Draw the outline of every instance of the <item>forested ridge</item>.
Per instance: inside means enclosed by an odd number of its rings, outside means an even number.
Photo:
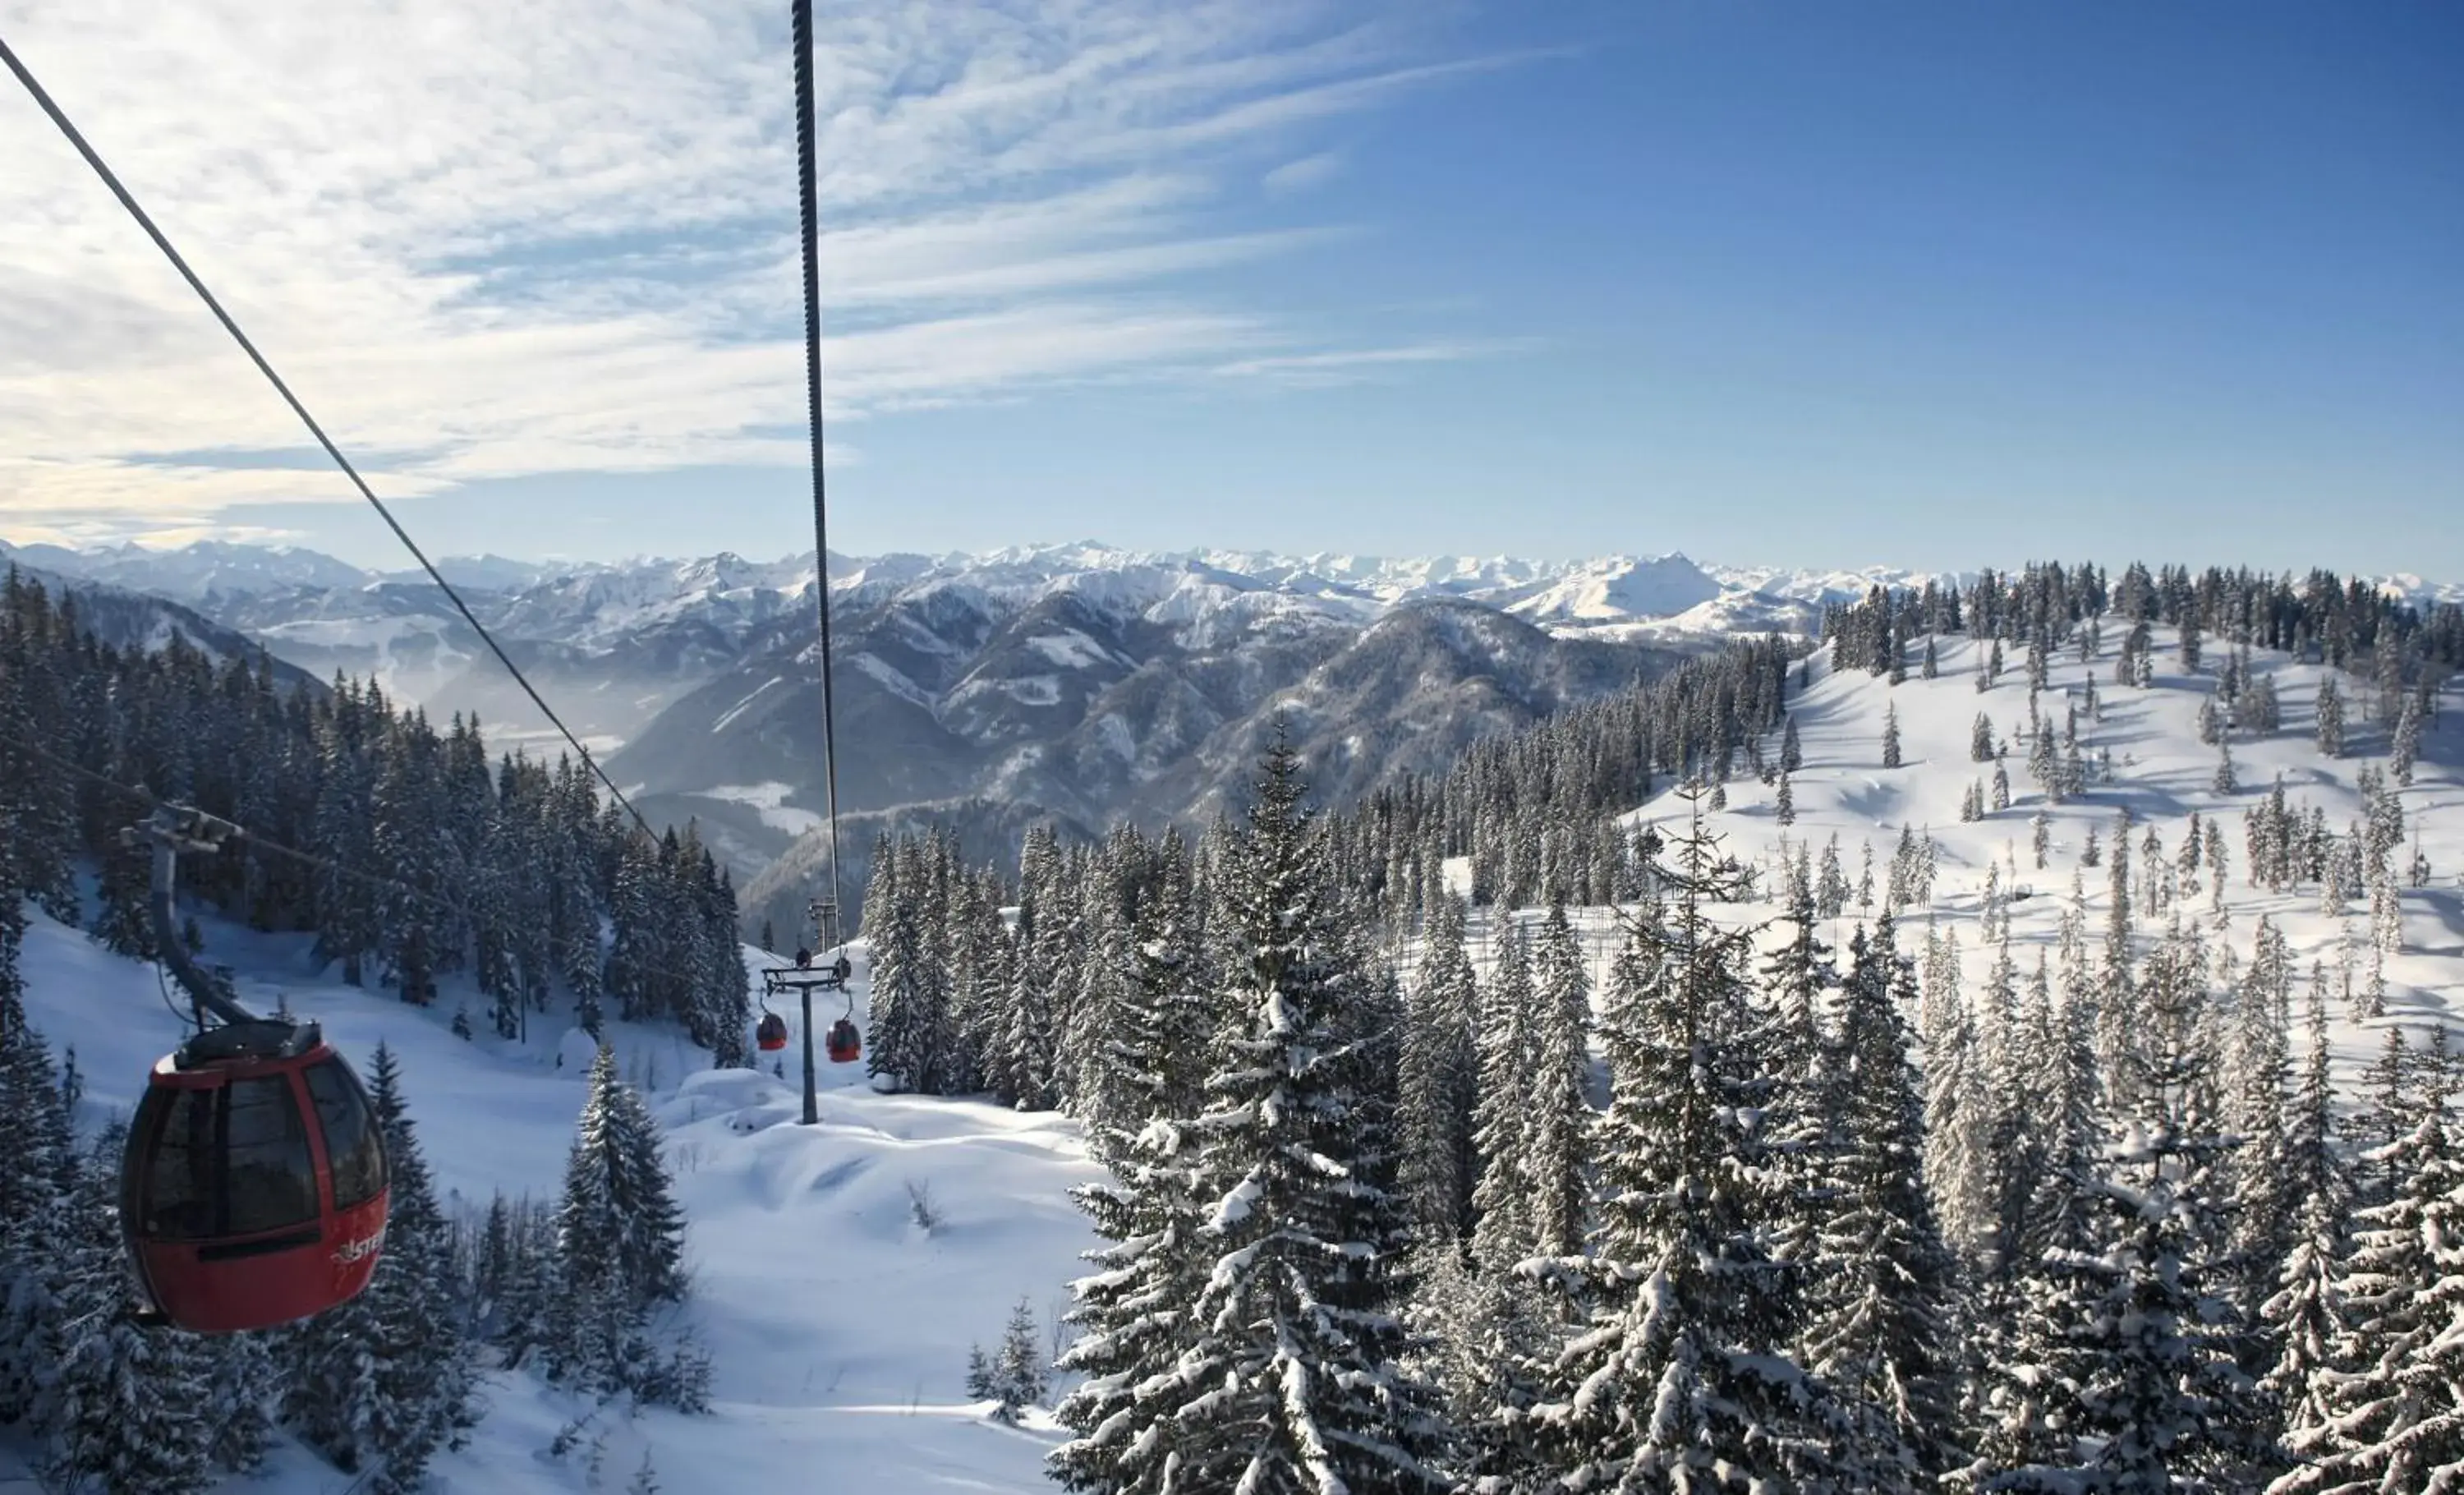
[[[597,797],[584,765],[489,754],[479,724],[455,718],[441,732],[419,712],[396,710],[374,686],[339,676],[324,693],[277,689],[269,659],[214,663],[175,632],[162,649],[114,649],[80,629],[75,595],[54,598],[11,569],[0,596],[0,823],[9,828],[0,892],[21,891],[60,921],[84,925],[118,953],[150,957],[153,936],[144,911],[148,853],[121,844],[120,829],[144,818],[149,795],[236,823],[249,834],[227,853],[183,872],[183,894],[255,930],[310,932],[348,983],[390,987],[414,1003],[434,1001],[440,977],[466,974],[489,1008],[469,1018],[510,1037],[559,993],[574,1000],[582,1025],[596,1033],[605,1005],[624,1018],[671,1018],[724,1058],[740,1053],[746,1018],[733,884],[689,828],[653,837]],[[73,877],[81,865],[100,870],[90,908]]]

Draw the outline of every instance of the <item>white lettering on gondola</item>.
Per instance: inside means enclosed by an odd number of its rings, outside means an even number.
[[[346,1242],[333,1254],[332,1261],[339,1266],[348,1266],[381,1251],[385,1232],[382,1226],[376,1233],[361,1240]]]

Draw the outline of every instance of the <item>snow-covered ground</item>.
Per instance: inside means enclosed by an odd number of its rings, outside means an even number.
[[[783,802],[796,791],[788,784],[773,780],[752,785],[719,785],[701,792],[700,797],[743,804],[755,809],[764,824],[795,835],[801,835],[819,827],[824,822],[823,815],[788,805]]]
[[[591,1487],[585,1447],[605,1428],[599,1485],[622,1490],[649,1453],[666,1490],[1024,1491],[1046,1489],[1041,1461],[1059,1434],[1031,1415],[1021,1429],[991,1422],[962,1393],[969,1345],[993,1342],[1023,1294],[1048,1326],[1094,1239],[1066,1191],[1093,1175],[1072,1121],[971,1102],[874,1094],[860,1065],[823,1066],[822,1124],[800,1126],[799,1041],[781,1056],[786,1075],[711,1070],[708,1057],[669,1031],[615,1025],[610,1031],[627,1076],[646,1088],[664,1125],[680,1198],[689,1213],[693,1295],[680,1312],[715,1360],[713,1416],[599,1414],[578,1452],[558,1462],[544,1451],[583,1405],[524,1374],[488,1377],[485,1415],[467,1449],[436,1460],[432,1488],[442,1495],[494,1495]],[[449,1208],[485,1209],[494,1190],[552,1199],[560,1187],[591,1051],[586,1036],[540,1021],[526,1044],[453,1037],[454,988],[429,1010],[319,977],[300,936],[268,936],[208,922],[208,958],[234,966],[243,1002],[310,1016],[363,1072],[380,1039],[397,1050],[414,1120]],[[71,1044],[86,1080],[82,1129],[132,1109],[149,1066],[182,1031],[149,966],[118,957],[36,913],[24,955],[31,1013],[56,1051]],[[264,1475],[227,1484],[260,1495],[341,1495],[353,1483],[307,1452],[286,1445]],[[7,1489],[15,1450],[0,1440],[0,1489]],[[919,1194],[936,1221],[929,1231],[915,1222]],[[840,1016],[834,1001],[814,1014],[823,1025]],[[794,1038],[800,1013],[782,1006]]]
[[[2027,773],[2025,650],[2006,649],[2008,667],[1989,693],[1974,691],[1978,645],[1961,638],[1940,641],[1937,679],[1925,681],[1914,668],[1899,687],[1860,671],[1832,671],[1827,649],[1811,661],[1811,688],[1792,690],[1788,706],[1798,726],[1804,765],[1790,777],[1794,824],[1778,824],[1775,787],[1747,776],[1726,785],[1727,808],[1705,817],[1731,854],[1756,870],[1767,897],[1714,912],[1737,922],[1776,919],[1783,856],[1806,846],[1816,864],[1832,836],[1852,888],[1870,846],[1878,906],[1903,824],[1934,839],[1939,866],[1930,910],[1897,910],[1901,954],[1921,955],[1926,925],[1957,934],[1965,994],[1977,1000],[1993,959],[1980,925],[1990,868],[1999,865],[2001,892],[2025,894],[2008,906],[2014,960],[2024,980],[2041,946],[2050,957],[2090,828],[2109,859],[2120,806],[2130,806],[2135,926],[2144,937],[2161,934],[2169,915],[2197,923],[2246,970],[2260,915],[2283,932],[2296,962],[2295,1020],[2302,1021],[2312,961],[2322,962],[2331,986],[2330,1029],[2346,1100],[2357,1098],[2359,1069],[2382,1052],[2388,1025],[2403,1025],[2417,1047],[2431,1023],[2454,1025],[2464,1000],[2464,689],[2445,692],[2440,722],[2427,726],[2411,787],[2399,789],[2407,838],[2393,854],[2403,915],[2403,952],[2386,960],[2386,1016],[2361,1019],[2341,997],[2339,962],[2352,951],[2357,999],[2369,963],[2369,891],[2351,888],[2343,917],[2325,916],[2315,884],[2277,894],[2251,886],[2244,815],[2282,777],[2291,808],[2319,805],[2336,837],[2362,814],[2361,769],[2386,770],[2391,724],[2364,719],[2368,681],[2342,676],[2346,753],[2330,760],[2316,749],[2314,709],[2323,668],[2255,650],[2253,672],[2273,676],[2281,705],[2282,726],[2266,739],[2232,733],[2237,793],[2213,791],[2218,750],[2198,740],[2198,713],[2228,649],[2210,639],[2198,674],[2184,672],[2173,629],[2155,627],[2156,677],[2146,690],[2114,683],[2113,644],[2124,630],[2108,619],[2103,649],[2089,666],[2067,649],[2053,662],[2037,709],[2057,729],[2093,673],[2103,720],[2081,714],[2080,739],[2093,772],[2086,795],[2048,806]],[[2220,823],[2230,860],[2223,917],[2213,912],[2209,870],[2195,894],[2178,893],[2166,914],[2147,918],[2139,843],[2152,821],[2171,864],[2192,813]],[[1960,804],[1971,781],[1990,791],[1993,765],[1970,759],[1974,717],[1982,710],[2009,748],[2012,806],[1963,824]],[[1620,941],[1619,910],[1571,909],[1596,999]],[[1493,967],[1507,915],[1474,909],[1466,927],[1467,955],[1484,978]],[[1688,810],[1673,784],[1622,819],[1680,831]],[[2108,863],[2082,872],[2090,939],[2101,949],[2109,899]],[[1821,934],[1841,959],[1856,925],[1874,917],[1852,902]],[[1881,767],[1883,724],[1893,711],[1900,724],[1902,766]],[[2051,820],[2048,867],[2035,868],[2032,820],[2041,808]],[[2429,887],[2414,890],[2405,876],[2417,840],[2433,871]],[[1469,859],[1450,858],[1443,871],[1450,890],[1469,891]],[[2112,781],[2092,777],[2099,748],[2112,751]],[[1532,929],[1546,912],[1522,909],[1511,919]],[[1420,957],[1415,939],[1401,949],[1407,967]],[[1777,737],[1765,747],[1776,767]]]
[[[619,1489],[649,1452],[669,1490],[1036,1491],[1055,1430],[1045,1420],[1006,1429],[962,1399],[967,1347],[991,1340],[1022,1294],[1049,1324],[1093,1239],[1066,1191],[1094,1175],[1071,1121],[964,1101],[874,1094],[858,1066],[825,1068],[822,1125],[800,1127],[794,1044],[783,1076],[718,1070],[672,1032],[617,1026],[613,1034],[627,1074],[651,1093],[690,1219],[694,1294],[683,1313],[715,1358],[715,1414],[609,1418],[599,1484]],[[2026,676],[2019,658],[1989,693],[1973,690],[1973,644],[1946,641],[1937,680],[1886,681],[1814,662],[1811,687],[1791,696],[1805,763],[1791,779],[1796,824],[1778,825],[1771,786],[1741,779],[1711,821],[1742,860],[1771,869],[1783,848],[1837,839],[1850,883],[1869,844],[1879,893],[1903,824],[1934,837],[1941,861],[1930,916],[1959,934],[1971,996],[1990,964],[1978,914],[1990,866],[2032,892],[2010,917],[2024,972],[2054,935],[2090,827],[2109,852],[2118,805],[2133,809],[2134,887],[2145,887],[2137,841],[2152,821],[2171,860],[2191,813],[2221,821],[2231,859],[2224,931],[2243,963],[2262,912],[2285,932],[2304,974],[2314,956],[2334,972],[2347,939],[2367,964],[2368,897],[2357,889],[2343,919],[2322,914],[2316,888],[2274,895],[2250,886],[2242,814],[2281,773],[2293,804],[2320,803],[2337,834],[2361,811],[2357,771],[2385,760],[2388,728],[2364,717],[2361,687],[2346,681],[2348,755],[2323,759],[2311,737],[2320,669],[2261,652],[2253,664],[2276,678],[2285,724],[2266,741],[2234,735],[2238,793],[2212,790],[2216,750],[2197,740],[2197,712],[2225,650],[2211,643],[2205,671],[2186,675],[2170,630],[2157,629],[2158,680],[2146,691],[2112,683],[2111,647],[2089,666],[2058,657],[2039,706],[2055,723],[2093,670],[2104,718],[2080,724],[2086,751],[2112,750],[2113,779],[2051,810],[2050,866],[2035,868],[2030,820],[2042,803],[2025,770]],[[395,1047],[427,1152],[451,1205],[480,1210],[495,1189],[550,1198],[558,1187],[589,1052],[575,1033],[543,1025],[526,1044],[452,1037],[453,988],[429,1010],[341,985],[310,968],[305,940],[208,924],[209,956],[237,968],[243,1000],[270,1008],[280,994],[363,1066],[380,1038]],[[2386,1024],[2450,1022],[2464,978],[2464,696],[2451,691],[2403,801],[2409,864],[2415,832],[2434,872],[2427,889],[2403,889],[2404,952],[2387,961],[2387,1017],[2363,1020],[2339,997],[2330,1014],[2346,1080],[2380,1048]],[[115,957],[37,913],[25,954],[32,1011],[55,1045],[73,1044],[87,1082],[84,1125],[131,1106],[148,1066],[180,1030],[150,968]],[[589,1488],[583,1456],[552,1462],[544,1450],[580,1406],[527,1376],[495,1375],[472,1446],[439,1459],[436,1488],[451,1495]],[[1963,793],[1992,771],[1969,758],[1972,722],[1981,708],[2011,745],[2012,806],[1970,824],[1958,819]],[[289,1447],[265,1478],[231,1485],[283,1495],[345,1491],[350,1480]],[[1616,911],[1574,913],[1596,982],[1616,950]],[[1475,963],[1488,969],[1502,919],[1479,915],[1471,928]],[[2101,932],[2108,884],[2101,868],[2083,878],[2092,930]],[[1881,766],[1884,712],[1898,714],[1903,766]],[[2204,890],[2172,906],[2214,934],[2219,924]],[[1629,818],[1667,822],[1683,809],[1663,794]],[[1903,912],[1902,952],[1918,949],[1925,913]],[[1842,945],[1859,912],[1853,904],[1829,936]],[[762,802],[769,785],[713,791]],[[1730,910],[1739,918],[1777,912],[1759,903]],[[936,1223],[916,1223],[918,1195]]]
[[[1943,640],[1937,679],[1924,680],[1914,667],[1899,687],[1860,671],[1832,672],[1827,649],[1812,662],[1813,684],[1788,702],[1800,733],[1804,765],[1790,778],[1795,824],[1777,824],[1774,788],[1749,778],[1727,784],[1727,809],[1706,817],[1737,858],[1765,871],[1764,888],[1776,890],[1781,848],[1808,846],[1816,861],[1835,833],[1847,880],[1856,883],[1862,847],[1871,845],[1878,901],[1903,824],[1939,846],[1931,919],[1959,936],[1965,990],[1975,1000],[1991,961],[1978,923],[1990,868],[2000,863],[2002,890],[2031,893],[2011,907],[2011,931],[2022,978],[2034,967],[2034,945],[2052,947],[2091,827],[2109,859],[2120,806],[2132,810],[2132,888],[2142,934],[2161,933],[2170,913],[2223,938],[2245,970],[2260,915],[2283,932],[2296,960],[2295,1021],[2303,1012],[2311,961],[2323,961],[2332,986],[2346,945],[2355,953],[2357,989],[2369,961],[2370,906],[2366,889],[2349,889],[2343,917],[2326,917],[2315,884],[2277,894],[2252,886],[2243,815],[2282,777],[2289,805],[2318,804],[2338,838],[2363,811],[2356,775],[2367,765],[2385,771],[2392,725],[2364,718],[2368,681],[2340,677],[2346,727],[2344,757],[2327,759],[2316,748],[2314,707],[2323,668],[2255,650],[2253,671],[2275,677],[2283,725],[2264,740],[2232,733],[2237,793],[2212,790],[2219,752],[2198,738],[2198,708],[2214,685],[2228,648],[2209,639],[2198,674],[2184,672],[2173,629],[2155,627],[2155,682],[2146,690],[2115,683],[2112,653],[2124,627],[2108,618],[2100,656],[2084,667],[2067,648],[2055,658],[2037,707],[2058,734],[2068,705],[2093,673],[2103,720],[2080,716],[2082,753],[2111,750],[2114,777],[2066,803],[2048,806],[2027,773],[2025,649],[2011,649],[2000,681],[1982,695],[1974,688],[1976,643]],[[2383,1047],[2386,1025],[2453,1022],[2464,986],[2464,691],[2448,690],[2438,724],[2427,726],[2411,787],[2399,789],[2407,838],[2392,855],[2403,912],[2403,953],[2387,959],[2387,1016],[2362,1021],[2338,998],[2329,1004],[2334,1042],[2345,1082]],[[2201,869],[2202,890],[2176,896],[2167,914],[2146,918],[2140,841],[2152,822],[2168,863],[2177,858],[2190,814],[2220,822],[2230,861],[2223,920],[2211,909],[2211,872]],[[2012,806],[1962,824],[1961,802],[1971,781],[1990,790],[1993,765],[1970,760],[1972,723],[1981,709],[2009,746]],[[2091,941],[2102,940],[2110,863],[2083,872]],[[1686,807],[1668,791],[1632,814],[1632,822],[1680,823]],[[1902,954],[1921,952],[1925,912],[1899,912]],[[2042,808],[2051,818],[2048,868],[2035,868],[2031,820]],[[1884,717],[1897,712],[1903,764],[1881,767]],[[2428,888],[2414,890],[2406,876],[2416,836],[2433,872]],[[1860,914],[1853,902],[1824,936],[1842,948]],[[1738,908],[1739,916],[1769,917],[1778,911],[1769,903]]]

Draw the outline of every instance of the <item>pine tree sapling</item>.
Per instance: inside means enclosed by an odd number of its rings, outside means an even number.
[[[1049,1375],[1030,1302],[1023,1296],[1013,1310],[997,1349],[989,1355],[979,1347],[971,1354],[968,1390],[972,1397],[996,1403],[991,1415],[1001,1422],[1014,1424],[1023,1409],[1042,1403],[1049,1388]]]
[[[639,1095],[618,1076],[613,1049],[603,1043],[594,1063],[556,1218],[554,1288],[545,1309],[544,1334],[550,1376],[593,1391],[633,1390],[637,1395],[687,1385],[696,1377],[684,1362],[661,1362],[641,1338],[641,1328],[654,1305],[682,1300],[687,1289],[682,1265],[684,1220],[663,1160],[658,1127]]]

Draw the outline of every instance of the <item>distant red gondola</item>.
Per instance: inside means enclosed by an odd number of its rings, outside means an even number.
[[[862,1054],[860,1034],[850,1020],[843,1018],[833,1023],[827,1034],[826,1044],[828,1060],[836,1064],[854,1063]]]
[[[757,1045],[763,1052],[773,1052],[784,1049],[788,1044],[788,1029],[782,1018],[776,1013],[765,1013],[757,1026]]]
[[[156,1064],[128,1134],[121,1179],[121,1224],[137,1277],[157,1312],[180,1329],[210,1334],[263,1329],[304,1319],[350,1300],[370,1281],[383,1246],[388,1209],[387,1161],[377,1116],[356,1075],[312,1022],[255,1020],[208,1028]]]

